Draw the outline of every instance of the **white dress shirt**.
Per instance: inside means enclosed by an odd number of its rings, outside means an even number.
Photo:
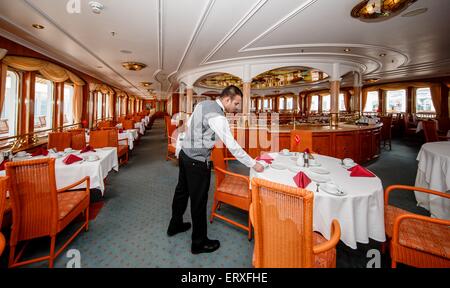
[[[219,115],[209,119],[208,123],[210,127],[225,145],[232,154],[236,159],[247,167],[252,168],[257,162],[249,156],[236,141],[231,133],[228,121],[225,116]],[[225,111],[221,101],[218,98],[216,101],[219,106]]]
[[[209,119],[208,123],[210,127],[220,139],[236,159],[247,167],[252,168],[257,162],[249,156],[242,148],[237,142],[234,138],[231,132],[228,121],[225,116],[218,115]],[[177,158],[181,148],[181,143],[184,135],[179,135],[179,138],[177,142],[177,147],[176,152]],[[215,100],[219,106],[225,111],[224,107],[219,99]],[[188,130],[191,123],[192,116],[190,117],[187,124],[187,128]]]

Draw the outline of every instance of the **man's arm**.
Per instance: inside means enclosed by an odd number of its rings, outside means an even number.
[[[210,127],[216,134],[221,140],[236,159],[246,166],[250,168],[254,167],[257,162],[248,155],[241,147],[234,138],[231,133],[227,119],[223,116],[216,116],[218,117],[213,117],[209,119],[208,123]]]

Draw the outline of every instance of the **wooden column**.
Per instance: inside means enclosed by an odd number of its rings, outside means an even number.
[[[361,107],[362,100],[361,102],[362,96],[362,87],[358,86],[354,86],[353,101],[353,112],[358,115],[360,115],[363,111],[364,107]]]
[[[331,126],[338,126],[339,118],[339,103],[340,85],[340,81],[338,80],[336,81],[330,81],[331,86],[330,93],[330,99],[331,107],[330,111],[331,117],[330,122]]]
[[[187,88],[186,91],[186,113],[192,113],[193,105],[193,88]]]
[[[34,111],[35,89],[35,78],[36,72],[24,72],[22,79],[22,91],[21,95],[19,99],[21,108],[20,110],[19,133],[17,134],[25,134],[34,132]]]

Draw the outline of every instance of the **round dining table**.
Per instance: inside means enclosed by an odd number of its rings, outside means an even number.
[[[306,188],[314,193],[313,223],[314,231],[320,232],[325,238],[330,239],[330,231],[332,220],[335,219],[339,221],[341,228],[341,241],[353,249],[357,249],[357,243],[369,243],[369,238],[381,242],[385,242],[384,209],[384,194],[381,180],[377,177],[351,177],[349,171],[341,163],[340,159],[314,154],[318,167],[322,168],[320,172],[325,174],[319,174],[313,171],[318,169],[301,167],[297,166],[295,153],[289,156],[278,153],[269,153],[270,157],[275,160],[262,173],[258,173],[254,169],[250,169],[250,178],[258,178],[294,187],[298,187],[294,180],[297,173],[304,172],[312,181]],[[329,183],[337,185],[344,195],[336,195],[325,191],[319,186]],[[282,170],[283,166],[287,168]]]
[[[450,193],[450,141],[444,141],[440,142],[434,142],[423,144],[417,157],[418,164],[418,168],[416,177],[415,186],[442,192]],[[418,206],[422,207],[428,210],[433,218],[437,218],[450,220],[450,200],[439,196],[418,192],[416,190],[415,194]]]

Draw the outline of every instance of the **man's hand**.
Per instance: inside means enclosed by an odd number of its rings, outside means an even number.
[[[261,164],[257,162],[256,163],[253,167],[253,168],[256,172],[260,173],[264,171],[264,166]]]

